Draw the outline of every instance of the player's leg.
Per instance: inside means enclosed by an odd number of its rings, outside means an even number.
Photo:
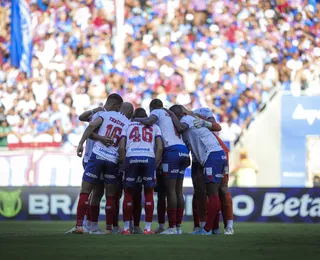
[[[205,224],[207,216],[207,203],[208,199],[207,194],[207,189],[203,172],[203,167],[199,167],[199,171],[201,171],[202,172],[198,174],[198,176],[197,193],[198,211],[200,223],[200,228],[203,228]]]
[[[104,182],[102,174],[102,180],[100,180],[100,182],[93,190],[91,194],[91,197],[89,209],[91,220],[91,227],[90,234],[104,234],[104,232],[99,228],[98,224],[98,220],[100,212],[100,206],[101,198],[103,197],[104,193]]]
[[[85,169],[82,182],[77,209],[76,220],[76,224],[74,228],[67,232],[65,233],[68,234],[83,234],[83,225],[84,217],[89,205],[89,195],[92,191],[99,181],[99,177],[101,172],[101,168],[103,167],[103,161],[96,159],[96,155],[94,154],[93,153]]]
[[[224,224],[224,234],[228,235],[232,235],[234,234],[233,225],[233,210],[232,197],[228,187],[228,182],[226,176],[228,176],[229,175],[225,175],[225,176],[219,190],[219,195],[221,203],[221,208]]]
[[[142,180],[141,182],[137,182],[134,190],[133,203],[133,219],[134,223],[133,232],[135,234],[143,234],[143,232],[140,227],[140,223],[142,207]]]
[[[106,198],[106,206],[105,210],[106,214],[106,234],[112,234],[112,228],[114,216],[116,212],[116,205],[118,186],[120,176],[119,175],[119,165],[109,161],[105,161],[104,178],[105,182]]]
[[[196,162],[194,162],[192,163],[191,172],[192,181],[194,189],[194,190],[192,202],[192,207],[194,226],[194,231],[198,230],[196,229],[199,228],[200,228],[200,222],[198,210],[198,206],[197,189],[198,173],[199,173],[198,169],[200,164]]]
[[[115,234],[120,234],[122,230],[121,229],[119,225],[119,219],[120,205],[120,201],[122,196],[123,184],[123,173],[119,172],[119,180],[117,192],[116,197],[115,212],[113,222],[113,226],[112,233]]]
[[[85,214],[84,220],[83,222],[84,232],[88,232],[89,233],[91,227],[90,212],[90,208],[88,207]],[[82,163],[83,169],[84,171],[86,167],[88,163],[89,162],[85,162],[83,158]],[[92,191],[89,195],[89,199],[88,197],[89,202],[91,201],[92,193]]]
[[[179,154],[180,163],[179,170],[179,174],[177,177],[175,191],[176,189],[177,205],[177,215],[176,222],[177,230],[177,234],[182,234],[182,230],[181,227],[182,221],[184,214],[184,206],[185,208],[183,193],[183,184],[184,176],[186,168],[190,165],[190,160],[189,155],[188,157],[189,152],[186,147],[184,149],[184,147],[180,149],[181,151]]]
[[[154,206],[154,198],[153,198],[155,182],[156,172],[155,159],[150,157],[146,157],[147,159],[147,163],[142,164],[142,171],[143,175],[142,179],[144,187],[145,205],[144,204],[145,210],[145,225],[144,234],[148,235],[153,234],[153,231],[151,230],[151,226],[153,218]]]
[[[130,226],[130,222],[133,216],[133,201],[134,191],[136,183],[136,176],[139,171],[139,164],[137,163],[130,163],[130,161],[134,161],[132,157],[128,158],[126,158],[126,167],[124,181],[124,190],[123,211],[123,217],[124,227],[122,233],[123,234],[128,235],[126,234],[131,234]]]
[[[162,171],[162,169],[160,170],[158,169],[156,174],[157,176],[156,186],[155,190],[157,193],[157,211],[158,223],[159,225],[157,229],[155,229],[154,233],[157,234],[161,233],[161,232],[165,231],[165,224],[166,204],[166,197],[165,190],[164,179]]]

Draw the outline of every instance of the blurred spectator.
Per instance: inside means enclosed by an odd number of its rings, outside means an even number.
[[[240,161],[236,167],[236,168],[232,170],[231,175],[235,176],[235,180],[234,185],[238,187],[255,187],[257,184],[257,174],[258,170],[256,165],[249,159],[246,151],[241,149],[240,154]]]
[[[6,120],[2,121],[1,120],[0,127],[0,147],[7,147],[8,145],[8,135],[12,132],[12,128],[11,128]]]
[[[320,187],[320,177],[316,175],[315,175],[313,179],[313,186],[316,187]]]
[[[268,100],[270,93],[275,88],[290,90],[299,94],[302,89],[309,94],[320,94],[320,6],[318,1],[276,1],[192,0],[164,0],[140,1],[125,0],[125,16],[123,32],[125,36],[124,49],[124,57],[117,60],[114,54],[117,43],[114,1],[105,0],[67,1],[41,1],[27,0],[30,6],[34,41],[31,78],[27,79],[25,74],[10,65],[9,55],[10,41],[10,1],[1,1],[0,10],[0,104],[6,109],[0,113],[6,115],[9,125],[21,132],[30,132],[28,140],[40,140],[39,135],[46,133],[48,139],[61,140],[66,145],[75,144],[78,133],[83,126],[77,122],[76,115],[104,101],[110,92],[118,93],[136,106],[147,107],[150,98],[158,97],[168,106],[174,103],[186,105],[190,109],[209,106],[217,116],[217,120],[223,119],[224,130],[222,134],[225,140],[233,141],[248,124],[260,105]],[[226,122],[223,118],[229,118]]]

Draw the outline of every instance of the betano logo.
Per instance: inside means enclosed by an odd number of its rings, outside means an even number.
[[[11,191],[6,191],[0,190],[0,215],[3,215],[4,217],[11,218],[16,216],[21,210],[22,206],[22,202],[20,196],[21,190]]]
[[[295,109],[292,115],[292,119],[297,120],[307,120],[307,121],[309,125],[313,125],[316,119],[320,120],[320,110],[312,109],[304,109],[302,105],[300,103]]]

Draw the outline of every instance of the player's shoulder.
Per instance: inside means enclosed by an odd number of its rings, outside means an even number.
[[[156,109],[152,110],[151,115],[161,116],[159,117],[164,116],[168,115],[169,117],[169,115],[165,110],[160,108],[161,109]]]

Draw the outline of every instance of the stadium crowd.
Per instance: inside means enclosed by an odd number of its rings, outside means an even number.
[[[167,105],[180,103],[190,109],[208,107],[213,110],[222,126],[221,138],[225,141],[233,141],[238,137],[260,105],[266,101],[274,88],[281,88],[298,93],[302,89],[312,93],[319,92],[320,66],[320,5],[317,0],[282,0],[264,1],[250,0],[244,1],[212,0],[125,0],[125,37],[124,58],[117,61],[114,56],[115,38],[115,20],[114,1],[106,0],[39,0],[27,0],[30,6],[33,31],[33,49],[32,72],[30,77],[10,65],[10,1],[3,0],[0,7],[0,144],[5,147],[8,135],[9,142],[60,142],[65,146],[76,146],[85,127],[76,117],[85,110],[102,104],[109,93],[118,93],[127,101],[147,109],[151,99],[157,97]]]

